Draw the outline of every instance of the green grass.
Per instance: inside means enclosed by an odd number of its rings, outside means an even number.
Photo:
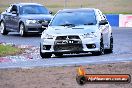
[[[2,56],[13,55],[20,54],[22,51],[22,49],[21,49],[7,45],[6,46],[4,45],[0,45],[0,58]]]

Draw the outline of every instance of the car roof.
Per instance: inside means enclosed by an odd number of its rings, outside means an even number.
[[[77,8],[75,9],[64,9],[59,11],[62,12],[73,12],[86,11],[93,11],[97,9],[93,8]]]
[[[11,4],[14,5],[20,6],[31,5],[36,5],[43,6],[43,5],[36,3],[14,3],[16,4]]]

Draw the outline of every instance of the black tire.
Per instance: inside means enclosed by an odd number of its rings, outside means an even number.
[[[52,54],[46,53],[42,53],[41,50],[41,43],[40,45],[40,56],[43,58],[49,58],[53,55]]]
[[[2,21],[0,24],[0,31],[2,35],[7,35],[9,33],[6,29],[5,23]]]
[[[104,55],[104,49],[103,38],[101,38],[100,41],[100,51],[94,52],[91,53],[94,55]]]
[[[107,48],[106,53],[113,53],[113,36],[111,36],[110,39],[110,49],[108,49]]]
[[[19,28],[19,32],[21,37],[25,37],[26,36],[25,27],[24,23],[20,23]]]
[[[40,56],[43,58],[51,58],[51,55],[53,54],[44,53],[40,52]]]
[[[63,55],[63,53],[55,53],[54,55],[58,57],[62,57]]]

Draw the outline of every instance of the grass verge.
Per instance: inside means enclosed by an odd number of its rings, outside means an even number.
[[[0,45],[0,57],[4,56],[13,55],[14,55],[22,53],[23,49],[21,49],[8,45],[4,46],[6,45]]]

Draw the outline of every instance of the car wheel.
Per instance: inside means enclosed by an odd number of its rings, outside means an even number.
[[[62,57],[63,55],[63,53],[55,53],[54,55],[58,57]]]
[[[19,30],[20,36],[24,37],[25,35],[26,37],[25,27],[23,23],[21,23],[19,27]]]
[[[111,35],[110,40],[110,48],[106,50],[108,54],[109,53],[113,53],[113,37]]]
[[[100,49],[99,54],[102,55],[104,54],[104,49],[103,38],[101,38],[100,45]]]
[[[104,49],[103,38],[101,38],[100,41],[100,51],[94,52],[91,54],[96,55],[103,55],[104,53]]]
[[[41,43],[40,46],[40,56],[43,58],[50,58],[52,54],[46,53],[42,53],[41,50]]]
[[[51,54],[45,53],[40,52],[40,56],[43,58],[51,58]]]
[[[6,29],[5,23],[2,21],[0,25],[0,31],[2,35],[7,35],[9,33]]]

